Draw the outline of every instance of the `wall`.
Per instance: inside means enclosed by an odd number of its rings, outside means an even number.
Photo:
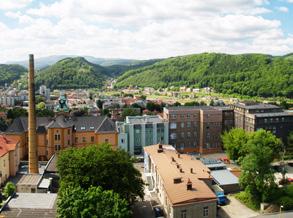
[[[6,181],[10,175],[9,166],[9,152],[7,153],[1,157],[0,158],[0,170],[2,174],[2,177],[0,177],[1,186]]]

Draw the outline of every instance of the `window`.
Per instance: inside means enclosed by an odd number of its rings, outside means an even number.
[[[191,137],[191,133],[189,132],[187,132],[187,137],[190,138]]]
[[[171,116],[172,119],[175,119],[177,116],[173,114]]]
[[[188,127],[186,128],[190,128],[191,127],[191,123],[192,122],[188,121],[186,126]]]
[[[182,118],[186,117],[182,114],[182,115],[179,116]]]
[[[203,208],[203,216],[206,217],[208,216],[208,206],[204,207]]]
[[[55,151],[59,151],[60,149],[60,145],[55,145]]]
[[[68,140],[68,145],[70,145],[70,140]]]
[[[85,126],[83,126],[82,125],[81,130],[85,130]]]
[[[91,136],[91,142],[94,142],[94,136]]]
[[[181,122],[181,128],[184,128],[184,122]]]
[[[185,136],[184,132],[181,132],[181,138],[184,138]]]
[[[94,130],[94,127],[92,126],[91,125],[90,130]]]
[[[75,143],[78,143],[78,137],[75,137]]]
[[[108,143],[109,141],[109,139],[105,139],[105,143]]]
[[[187,211],[185,210],[181,210],[181,218],[187,218]]]
[[[86,142],[86,138],[84,137],[82,137],[82,142]]]
[[[70,129],[68,129],[68,134],[70,134]]]
[[[177,128],[177,124],[173,122],[171,123],[170,124],[170,129],[176,129]]]
[[[171,133],[170,138],[171,139],[176,139],[177,137],[176,133]]]
[[[121,143],[124,143],[124,139],[121,139]]]

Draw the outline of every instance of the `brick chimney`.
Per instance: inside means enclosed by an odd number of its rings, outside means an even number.
[[[192,183],[190,179],[188,178],[187,186],[187,190],[192,190]]]
[[[34,57],[31,53],[29,56],[29,68],[28,81],[29,101],[28,122],[28,146],[29,152],[28,150],[29,162],[29,173],[32,174],[37,174],[39,173],[38,168],[38,161],[37,148],[36,127],[36,123],[35,102],[35,93],[34,72]]]

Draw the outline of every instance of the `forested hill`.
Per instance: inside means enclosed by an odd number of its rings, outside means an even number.
[[[57,62],[57,63],[44,69],[40,71],[36,74],[36,82],[37,86],[44,84],[45,85],[53,89],[56,88],[84,88],[101,87],[106,79],[110,77],[107,69],[99,65],[92,64],[82,57],[77,57],[75,58],[66,58]]]
[[[13,82],[13,81],[18,79],[24,74],[27,72],[27,69],[22,66],[13,64],[0,64],[0,84],[1,86],[5,85],[5,83],[9,84]]]
[[[194,87],[213,87],[216,91],[229,94],[236,93],[243,95],[268,97],[271,96],[285,96],[291,98],[293,97],[293,63],[292,54],[280,57],[276,57],[268,55],[258,54],[251,54],[233,55],[213,53],[204,53],[202,54],[191,55],[169,58],[161,61],[149,66],[128,71],[118,78],[117,83],[117,87],[125,87],[131,85],[136,85],[142,87],[152,87],[157,88],[162,87],[187,85]]]

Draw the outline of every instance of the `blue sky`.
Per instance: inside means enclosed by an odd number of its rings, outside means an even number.
[[[156,58],[204,52],[241,53],[265,53],[275,55],[281,55],[293,52],[293,0],[165,0],[34,0],[0,0],[0,62],[26,59],[28,53],[33,53],[38,57],[67,54],[74,55],[89,55],[98,57],[119,58],[134,58],[141,59]]]

